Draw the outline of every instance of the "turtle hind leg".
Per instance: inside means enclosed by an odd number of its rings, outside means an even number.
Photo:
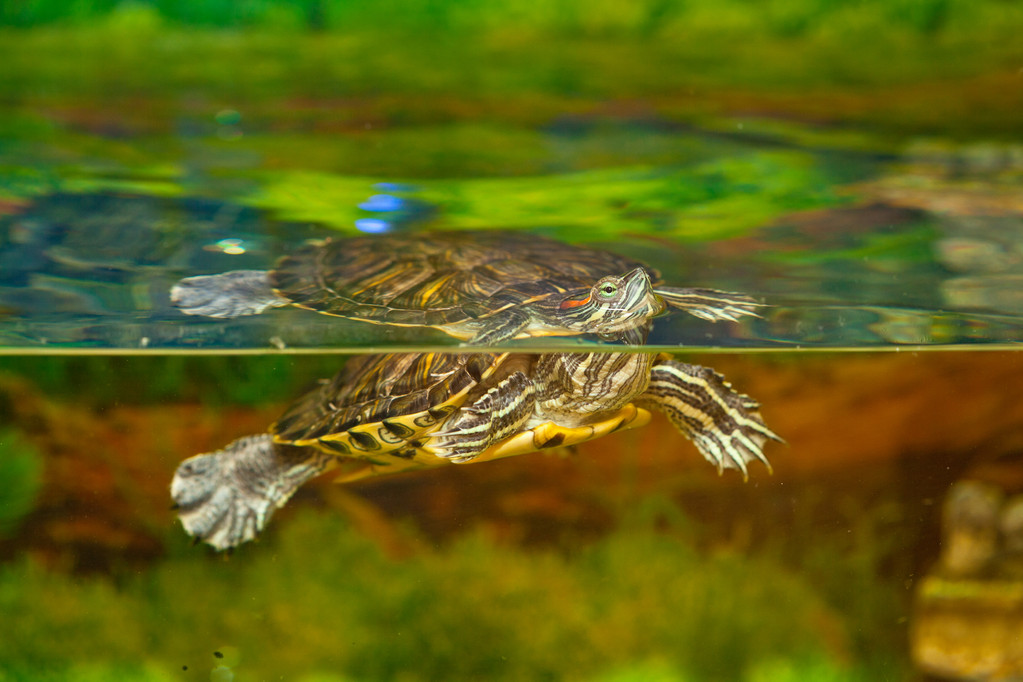
[[[291,302],[275,293],[266,271],[248,270],[237,270],[214,275],[198,276],[181,279],[171,290],[171,302],[186,314],[222,318],[231,318],[259,314],[269,308],[287,305]]]
[[[662,361],[652,368],[650,382],[646,392],[636,401],[641,405],[656,408],[664,412],[676,427],[694,443],[704,457],[721,471],[725,468],[739,469],[745,478],[748,473],[747,464],[755,460],[763,463],[770,472],[771,467],[763,452],[763,446],[769,440],[782,441],[779,437],[766,426],[759,412],[759,404],[751,398],[732,389],[723,376],[709,368],[672,361]]]
[[[750,316],[759,317],[758,309],[764,306],[747,295],[710,289],[659,287],[654,292],[662,297],[667,304],[685,311],[696,317],[711,321],[723,320],[736,321],[739,316]]]
[[[171,494],[183,526],[188,533],[220,550],[226,550],[253,539],[261,532],[276,509],[284,505],[299,486],[326,470],[335,459],[331,456],[312,449],[276,445],[268,434],[238,439],[220,451],[191,457],[180,464],[171,483]]]

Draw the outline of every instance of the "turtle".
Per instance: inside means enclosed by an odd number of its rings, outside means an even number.
[[[768,440],[781,440],[763,421],[756,400],[737,392],[713,369],[677,361],[665,353],[623,352],[536,353],[510,352],[415,352],[354,356],[333,379],[324,381],[287,410],[264,434],[239,438],[217,452],[195,455],[179,464],[170,491],[186,532],[222,551],[258,537],[273,513],[305,482],[329,470],[336,469],[338,483],[379,475],[460,463],[479,462],[584,442],[616,431],[638,427],[650,421],[650,408],[661,410],[718,470],[738,469],[746,478],[750,462],[759,461],[771,470],[762,448]]]
[[[437,328],[468,345],[493,346],[509,340],[534,336],[570,336],[594,334],[603,338],[619,337],[672,306],[706,320],[733,320],[742,315],[755,315],[760,304],[747,295],[702,288],[664,287],[658,271],[627,257],[519,231],[486,230],[409,233],[312,240],[281,259],[271,271],[241,270],[183,278],[171,289],[171,302],[186,314],[225,318],[257,314],[274,307],[293,305],[322,313],[380,324]]]

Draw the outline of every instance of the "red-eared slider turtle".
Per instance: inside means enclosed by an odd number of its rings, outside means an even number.
[[[590,334],[614,336],[639,326],[671,306],[707,320],[734,320],[737,316],[754,314],[758,304],[745,295],[707,289],[662,287],[659,273],[637,261],[604,251],[570,245],[531,234],[503,231],[443,232],[329,239],[308,244],[284,258],[270,272],[245,270],[185,278],[172,288],[171,301],[187,314],[226,318],[260,313],[271,307],[293,305],[332,315],[389,325],[434,327],[471,344],[494,344],[514,338]]]
[[[170,490],[187,532],[221,550],[257,537],[275,509],[283,505],[302,483],[330,469],[340,467],[339,480],[454,463],[482,461],[582,442],[619,430],[641,426],[649,420],[648,408],[660,409],[717,469],[736,468],[746,475],[749,461],[768,463],[761,448],[768,439],[779,439],[762,421],[756,401],[735,391],[714,370],[671,360],[666,354],[622,353],[406,353],[355,357],[339,374],[296,402],[265,434],[238,439],[219,452],[194,456],[179,465]]]

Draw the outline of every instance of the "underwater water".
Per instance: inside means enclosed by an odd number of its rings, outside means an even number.
[[[1023,146],[1019,141],[1018,11],[1002,3],[860,3],[775,3],[758,10],[741,3],[636,3],[634,12],[565,1],[549,14],[513,2],[500,11],[453,3],[409,3],[408,13],[330,0],[306,3],[76,3],[77,15],[45,2],[0,8],[0,193],[0,614],[0,680],[565,680],[596,681],[1017,679],[1022,676],[1019,494],[1023,489]],[[436,330],[376,325],[287,306],[232,320],[183,315],[169,291],[182,277],[270,267],[309,239],[491,229],[533,234],[624,255],[658,269],[665,283],[747,293],[763,304],[758,316],[709,323],[678,311],[655,318],[645,349],[714,369],[760,404],[764,420],[785,442],[764,445],[770,465],[719,474],[666,419],[567,448],[338,485],[324,476],[302,487],[259,538],[227,556],[191,542],[171,507],[170,482],[181,460],[266,430],[300,396],[365,352],[459,351],[458,340]],[[527,353],[623,350],[597,338],[545,337],[502,343],[501,349]],[[953,495],[965,479],[988,487]]]

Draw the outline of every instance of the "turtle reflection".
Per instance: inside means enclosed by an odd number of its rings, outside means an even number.
[[[746,295],[707,289],[663,286],[658,272],[637,261],[608,252],[568,244],[519,231],[464,231],[343,238],[311,242],[283,259],[270,271],[241,270],[183,279],[172,289],[172,301],[186,314],[226,318],[256,314],[272,307],[294,305],[328,314],[380,324],[437,328],[472,345],[492,345],[515,338],[593,334],[612,337],[637,328],[672,306],[706,320],[735,320],[738,316],[755,315],[759,304]]]

